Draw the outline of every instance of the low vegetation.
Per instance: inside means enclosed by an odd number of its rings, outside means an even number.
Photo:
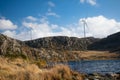
[[[50,68],[42,68],[42,69],[38,67],[38,64],[37,66],[35,62],[35,64],[30,62],[23,59],[17,58],[13,60],[12,60],[9,58],[0,57],[0,80],[83,80],[84,76],[81,74],[80,74],[77,72],[72,71],[68,66],[64,65],[60,64],[62,65],[56,65]]]
[[[41,68],[40,67],[44,62],[45,61],[41,62],[34,62],[28,61],[24,59],[20,58],[11,59],[11,58],[0,57],[0,80],[120,80],[120,74],[118,73],[110,74],[106,74],[104,75],[96,73],[90,74],[82,74],[74,71],[69,68],[69,66],[60,64],[59,65],[55,65],[51,67]]]

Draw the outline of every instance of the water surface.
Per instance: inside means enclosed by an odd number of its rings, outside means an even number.
[[[101,73],[120,73],[120,60],[87,60],[85,61],[73,61],[68,63],[71,68],[82,73],[89,73],[87,74],[92,73],[96,73],[94,72]]]

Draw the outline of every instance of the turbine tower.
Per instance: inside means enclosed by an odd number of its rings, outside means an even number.
[[[31,42],[33,38],[32,35],[33,37],[32,32],[32,28],[30,24],[30,27],[28,27],[30,37],[29,37],[31,40]]]
[[[32,42],[32,28],[30,31],[30,36]]]
[[[87,23],[85,19],[82,19],[81,22],[83,22],[84,34],[84,38],[86,38],[86,27],[88,27]]]
[[[84,49],[87,50],[87,46],[86,39],[86,27],[88,27],[87,23],[85,19],[82,19],[81,22],[83,22],[84,34]]]

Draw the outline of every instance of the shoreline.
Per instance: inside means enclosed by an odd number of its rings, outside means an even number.
[[[84,75],[84,79],[87,80],[120,80],[120,73],[108,73],[104,74],[98,73],[86,74],[80,73]]]

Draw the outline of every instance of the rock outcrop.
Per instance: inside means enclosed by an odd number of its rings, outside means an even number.
[[[24,42],[14,39],[13,39],[2,34],[0,34],[0,54],[1,56],[14,57],[18,57],[27,58],[27,57],[31,58],[35,58],[36,57],[32,55],[35,54],[36,54],[36,50],[33,50],[35,49],[28,47],[30,46],[25,45]]]

